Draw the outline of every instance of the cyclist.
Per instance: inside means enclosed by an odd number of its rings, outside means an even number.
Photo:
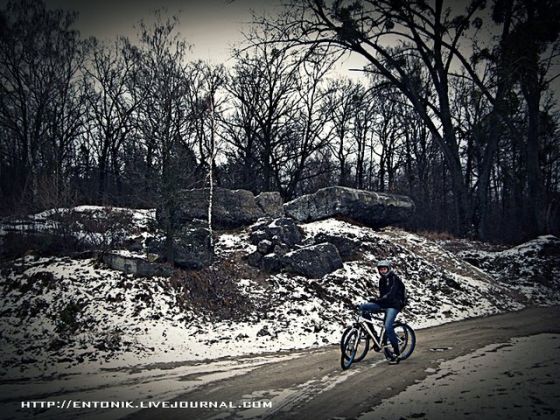
[[[380,275],[379,282],[379,299],[369,299],[368,302],[360,305],[360,309],[364,317],[369,318],[369,313],[384,310],[385,314],[384,325],[387,336],[393,348],[393,353],[392,357],[389,361],[390,365],[399,363],[400,357],[400,350],[398,346],[398,340],[394,330],[393,324],[398,314],[404,306],[405,302],[405,291],[403,281],[394,273],[390,260],[382,260],[377,262],[377,268]]]

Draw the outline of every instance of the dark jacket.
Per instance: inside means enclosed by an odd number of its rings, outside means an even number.
[[[384,308],[394,308],[401,310],[404,306],[405,294],[404,285],[399,277],[391,270],[386,276],[381,276],[379,280],[379,293],[380,297],[377,301],[380,306]]]

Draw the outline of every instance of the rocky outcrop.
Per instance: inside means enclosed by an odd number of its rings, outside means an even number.
[[[342,267],[343,263],[338,251],[336,247],[330,243],[324,243],[316,245],[305,247],[288,253],[282,258],[285,270],[302,275],[308,278],[321,278],[325,275],[334,271]]]
[[[283,203],[279,193],[275,192],[265,192],[256,197],[249,191],[240,189],[234,190],[217,187],[213,193],[212,221],[214,227],[226,229],[247,226],[266,216],[273,217],[283,216]],[[177,197],[178,205],[172,220],[177,227],[188,223],[205,221],[208,217],[209,188],[199,189],[183,190],[179,192]],[[156,217],[161,227],[165,224],[163,208],[157,208]]]
[[[408,196],[380,193],[337,186],[320,189],[315,193],[302,196],[284,204],[284,210],[287,216],[291,217],[300,222],[308,222],[336,216],[344,216],[372,227],[377,228],[405,221],[413,214],[415,207],[414,203]]]
[[[284,216],[283,200],[279,192],[263,192],[258,195],[254,198],[257,204],[266,216],[275,218]]]
[[[250,240],[252,244],[257,245],[264,240],[267,240],[271,242],[273,246],[281,244],[291,247],[297,244],[301,243],[303,236],[299,228],[296,224],[293,219],[287,218],[280,218],[274,219],[266,218],[251,226]]]
[[[249,225],[265,215],[256,202],[254,196],[250,191],[242,190],[231,190],[223,188],[215,188],[213,194],[212,222],[215,227],[220,228],[234,228]],[[176,226],[180,226],[190,223],[194,221],[207,220],[208,214],[209,188],[199,189],[183,190],[179,192],[177,197],[178,205],[172,221]],[[164,212],[162,208],[157,208],[156,217],[160,225],[164,225]]]
[[[250,227],[249,239],[256,246],[256,250],[246,257],[249,264],[266,272],[273,273],[283,271],[288,271],[311,278],[318,278],[337,269],[342,267],[342,259],[335,245],[331,243],[322,243],[303,247],[303,234],[293,219],[287,218],[279,218],[275,219],[265,218]],[[315,239],[315,243],[321,238],[318,234]],[[353,252],[344,248],[345,252],[352,253]]]
[[[335,245],[340,255],[343,260],[348,260],[354,258],[359,250],[360,246],[360,242],[356,239],[345,236],[337,235],[326,233],[319,233],[314,236],[313,240],[315,244],[327,242],[331,243]]]
[[[187,269],[199,269],[208,266],[212,263],[213,254],[210,239],[210,233],[208,229],[203,227],[193,227],[185,226],[177,231],[174,236],[173,243],[173,262],[175,266]],[[165,238],[161,237],[159,238],[153,238],[146,240],[146,249],[149,254],[156,254],[165,258],[166,250]]]

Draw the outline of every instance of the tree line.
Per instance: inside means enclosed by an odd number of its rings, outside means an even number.
[[[332,184],[412,196],[418,211],[408,228],[441,231],[488,240],[515,242],[560,229],[558,111],[552,88],[557,63],[560,8],[554,1],[498,0],[490,3],[474,0],[460,10],[449,8],[444,1],[297,1],[281,15],[256,22],[243,46],[233,51],[233,65],[228,68],[190,59],[190,45],[179,35],[177,19],[158,12],[148,21],[139,23],[137,37],[122,37],[106,42],[81,37],[74,27],[77,16],[74,12],[47,9],[41,0],[10,1],[0,15],[0,204],[3,214],[24,213],[51,207],[87,203],[103,205],[174,208],[177,189],[208,186],[212,179],[221,187],[280,192],[286,201]],[[365,58],[368,64],[357,78],[339,74],[338,60],[350,51]],[[500,29],[492,36],[480,35],[489,26]]]

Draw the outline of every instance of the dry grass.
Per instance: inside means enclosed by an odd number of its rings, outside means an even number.
[[[442,240],[454,240],[459,239],[452,234],[446,231],[434,231],[422,230],[420,231],[415,232],[416,234],[425,238],[429,240],[435,241]]]
[[[170,279],[171,286],[179,291],[179,302],[185,308],[191,308],[210,313],[218,319],[240,319],[253,311],[254,307],[248,297],[240,293],[235,280],[242,278],[240,267],[233,261],[227,260],[199,270],[176,270]]]

